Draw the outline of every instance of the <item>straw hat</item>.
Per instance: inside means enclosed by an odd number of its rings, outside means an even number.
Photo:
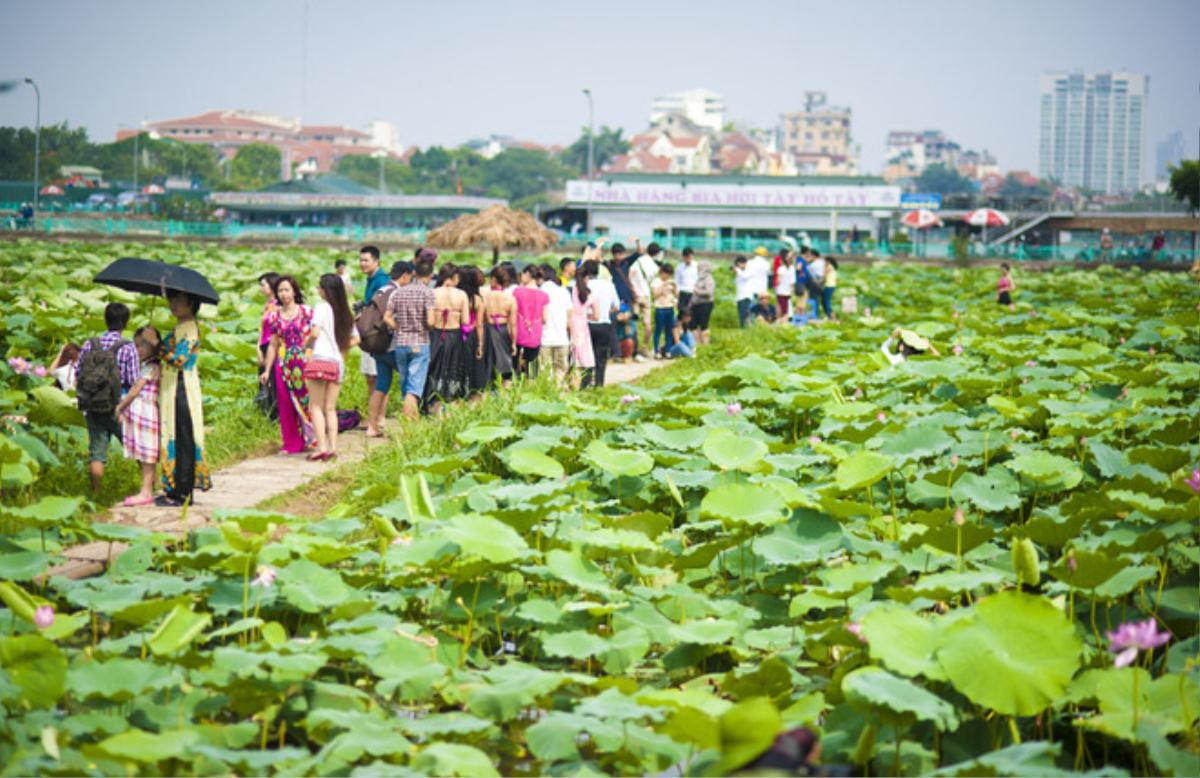
[[[765,247],[760,245],[754,249],[754,255],[765,257],[769,255],[768,251]]]

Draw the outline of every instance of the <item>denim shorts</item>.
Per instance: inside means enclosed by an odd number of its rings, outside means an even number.
[[[400,346],[391,351],[392,370],[394,370],[403,395],[413,395],[419,398],[423,396],[430,360],[430,345]],[[390,389],[391,378],[388,374],[387,389],[380,387],[383,370],[377,378],[376,388],[385,393]]]
[[[107,452],[111,439],[115,438],[118,443],[122,443],[122,434],[120,426],[114,414],[102,414],[86,413],[85,417],[88,435],[88,443],[89,461],[105,464],[107,459]]]

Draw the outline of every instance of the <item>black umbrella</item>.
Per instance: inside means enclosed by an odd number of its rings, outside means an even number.
[[[96,282],[133,292],[154,295],[162,295],[164,291],[175,291],[193,295],[205,303],[218,304],[219,296],[209,281],[200,273],[192,269],[157,261],[128,257],[115,260],[95,277]]]

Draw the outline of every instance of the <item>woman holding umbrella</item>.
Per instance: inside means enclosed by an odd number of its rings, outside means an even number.
[[[201,389],[196,366],[200,342],[199,329],[195,320],[201,301],[196,295],[177,291],[167,291],[167,298],[171,312],[178,322],[160,345],[161,370],[159,396],[159,412],[161,441],[160,460],[162,471],[161,478],[165,493],[154,501],[157,506],[179,506],[192,501],[194,488],[207,491],[212,485],[204,449],[204,427]]]
[[[159,416],[161,481],[166,492],[154,501],[159,506],[178,506],[190,502],[195,489],[208,490],[212,484],[205,451],[202,398],[197,368],[200,334],[195,317],[202,303],[218,304],[219,298],[209,281],[201,274],[188,268],[157,261],[126,257],[115,261],[97,275],[94,281],[134,292],[164,296],[176,321],[175,328],[160,342]]]

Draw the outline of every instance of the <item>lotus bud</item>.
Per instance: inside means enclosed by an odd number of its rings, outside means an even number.
[[[1027,538],[1022,538],[1014,543],[1012,550],[1012,562],[1018,578],[1018,582],[1022,582],[1031,586],[1037,586],[1040,580],[1039,560],[1036,548],[1031,540]]]
[[[1009,307],[1009,311],[1010,313],[1015,312],[1015,304],[1010,304]]]
[[[1123,335],[1121,338],[1120,336],[1120,344],[1124,345],[1126,343],[1126,339]]]
[[[624,405],[628,405],[635,402],[640,398],[634,394],[626,394],[622,396],[620,401]]]
[[[887,418],[884,412],[880,411],[876,416],[876,420],[880,423],[885,423]]]
[[[1080,436],[1079,441],[1080,446],[1086,446],[1088,442],[1088,438],[1085,436]]]
[[[1037,314],[1036,310],[1031,310],[1030,313],[1031,318],[1037,318]]]
[[[958,320],[960,316],[959,312],[957,310],[953,311],[952,311],[951,315],[952,319]]]
[[[814,435],[809,437],[808,441],[811,446],[815,446],[821,443],[822,439],[818,436]]]
[[[1074,550],[1068,554],[1066,562],[1069,571],[1072,573],[1076,572],[1078,564],[1076,556]]]
[[[965,515],[963,510],[961,507],[957,507],[954,512],[953,519],[955,525],[960,527],[965,524]]]
[[[863,394],[861,387],[856,387],[854,394],[854,399],[858,400],[862,398]]]
[[[1152,356],[1156,354],[1156,349],[1152,346],[1148,348],[1148,353],[1151,357]]]
[[[864,307],[864,316],[869,317],[871,316],[871,308],[869,307]]]
[[[34,615],[34,623],[40,629],[45,629],[51,626],[55,620],[55,616],[54,609],[50,606],[44,605],[36,608]]]
[[[1010,437],[1014,442],[1019,438],[1019,434],[1018,430],[1014,429],[1010,431]]]
[[[852,622],[846,625],[847,631],[854,635],[861,643],[867,643],[867,639],[862,633],[862,628],[860,623],[856,622]]]
[[[742,405],[736,401],[727,405],[726,410],[727,414],[731,416],[736,416],[742,413]]]
[[[1191,488],[1194,493],[1200,494],[1200,469],[1193,469],[1190,478],[1186,479],[1185,483]]]
[[[955,454],[951,456],[950,461],[952,467],[957,467],[959,460],[959,455]]]
[[[1037,366],[1037,362],[1034,360],[1029,360],[1025,362],[1025,366],[1030,368],[1035,367]]]
[[[44,378],[48,375],[46,367],[40,364],[35,366],[33,370],[34,375],[40,378]]]
[[[963,348],[960,344],[956,344],[952,347],[952,351],[956,356],[960,356],[963,352]]]

